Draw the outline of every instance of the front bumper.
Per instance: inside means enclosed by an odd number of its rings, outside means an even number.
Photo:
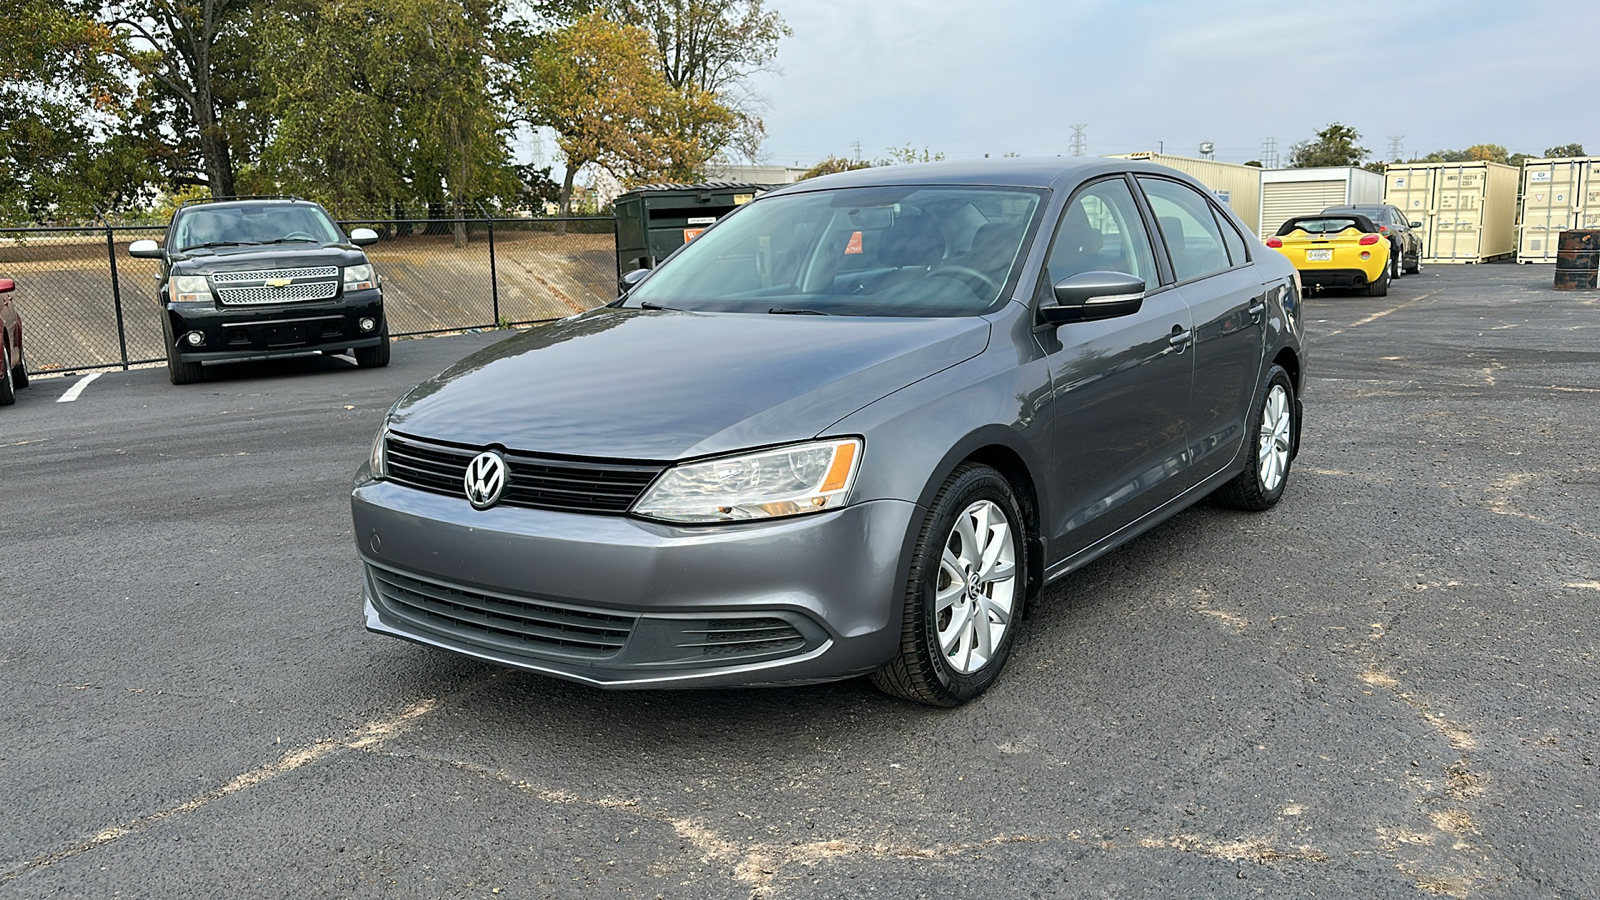
[[[425,493],[386,482],[362,481],[351,497],[356,539],[363,559],[366,626],[369,630],[543,674],[610,688],[702,687],[823,681],[875,671],[893,656],[899,643],[905,550],[918,507],[903,501],[872,501],[825,513],[769,522],[689,528],[618,517],[499,507],[479,512],[463,499]]]
[[[317,350],[334,350],[379,345],[384,339],[384,313],[381,289],[347,292],[331,300],[260,306],[223,306],[213,303],[166,303],[179,349],[179,360],[186,362],[213,362],[254,359]],[[185,336],[198,331],[206,338],[200,347],[191,346]],[[374,322],[372,330],[362,330],[359,323],[366,317]]]

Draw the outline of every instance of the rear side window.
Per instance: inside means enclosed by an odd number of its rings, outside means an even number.
[[[1222,234],[1209,203],[1203,195],[1186,185],[1169,180],[1140,176],[1138,180],[1149,202],[1168,250],[1177,280],[1181,282],[1206,276],[1230,268],[1231,264]]]
[[[1237,267],[1248,263],[1249,259],[1244,240],[1224,214],[1214,208],[1213,212],[1217,220],[1233,265]]]

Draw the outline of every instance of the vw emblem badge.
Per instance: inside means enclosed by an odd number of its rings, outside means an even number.
[[[471,460],[466,469],[464,477],[464,488],[467,498],[475,509],[484,510],[493,506],[500,498],[506,482],[506,465],[503,457],[496,451],[485,451]]]

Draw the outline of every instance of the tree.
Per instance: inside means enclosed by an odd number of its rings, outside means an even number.
[[[724,143],[709,148],[713,156],[730,148],[754,160],[766,130],[759,114],[763,101],[747,89],[748,76],[770,68],[775,60],[778,40],[793,33],[780,14],[765,7],[763,0],[531,0],[534,9],[558,22],[569,22],[596,12],[615,22],[644,29],[658,70],[674,90],[687,95],[701,91],[734,115],[736,127],[730,130]]]
[[[1359,166],[1371,154],[1369,150],[1356,144],[1361,135],[1353,128],[1335,122],[1316,134],[1316,140],[1298,142],[1290,147],[1289,167],[1294,168],[1333,166]]]
[[[637,27],[618,25],[593,12],[544,38],[529,58],[519,96],[528,122],[553,129],[567,165],[559,201],[561,216],[570,214],[574,180],[580,169],[595,163],[627,181],[659,177],[694,178],[710,156],[710,149],[734,123],[733,115],[706,92],[697,90],[675,91],[653,64],[648,33]]]
[[[807,169],[798,177],[797,181],[841,172],[857,170],[872,167],[872,163],[864,160],[835,156],[829,156]]]
[[[1573,158],[1586,156],[1582,143],[1569,143],[1546,149],[1544,153],[1544,158]]]

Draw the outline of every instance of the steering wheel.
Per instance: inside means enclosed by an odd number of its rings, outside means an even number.
[[[929,276],[942,275],[948,275],[955,278],[974,290],[980,297],[999,293],[1001,285],[989,275],[977,269],[956,263],[936,267],[929,272]]]

